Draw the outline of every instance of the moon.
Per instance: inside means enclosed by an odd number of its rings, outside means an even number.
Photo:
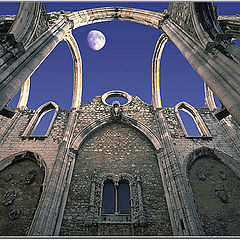
[[[106,39],[103,33],[97,30],[93,30],[89,32],[87,36],[87,42],[90,48],[92,48],[92,49],[97,51],[103,48],[106,42]]]

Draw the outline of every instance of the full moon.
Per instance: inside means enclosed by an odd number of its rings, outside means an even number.
[[[93,30],[89,32],[87,36],[87,42],[90,48],[92,48],[92,49],[97,51],[98,50],[99,50],[103,48],[106,42],[106,39],[103,33],[99,31],[95,30]]]

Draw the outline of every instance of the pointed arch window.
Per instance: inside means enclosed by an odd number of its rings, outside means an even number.
[[[175,112],[181,125],[185,135],[185,137],[204,137],[211,138],[211,135],[200,115],[194,107],[193,107],[189,104],[185,102],[179,102],[175,107]]]
[[[130,212],[130,191],[128,182],[125,180],[123,181],[121,181],[118,186],[118,204],[118,213],[123,214],[129,214]]]
[[[58,105],[53,102],[49,102],[39,107],[25,130],[22,136],[23,137],[47,137],[49,134],[56,116],[59,109]]]
[[[116,222],[130,222],[131,220],[131,215],[130,186],[129,181],[123,178],[123,179],[114,180],[114,176],[113,178],[108,178],[104,181],[102,191],[102,204],[101,217],[102,221],[107,222],[105,221]]]
[[[110,180],[106,180],[104,184],[103,191],[103,213],[106,214],[114,214],[115,210],[115,191],[113,182]]]

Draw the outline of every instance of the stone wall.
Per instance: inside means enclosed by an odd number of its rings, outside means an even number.
[[[240,193],[240,181],[239,177],[219,160],[207,157],[198,159],[194,162],[189,173],[189,177],[196,201],[198,205],[200,214],[202,218],[206,235],[213,236],[231,236],[240,234],[239,223],[240,225],[240,205],[239,201]]]
[[[114,123],[98,130],[89,137],[79,150],[78,157],[76,160],[63,222],[61,231],[61,235],[88,235],[89,233],[93,235],[122,235],[122,231],[127,235],[135,235],[137,227],[135,231],[133,224],[126,223],[121,225],[122,230],[119,230],[119,223],[112,226],[111,222],[105,223],[100,219],[101,197],[102,190],[100,181],[96,191],[96,199],[95,213],[97,216],[95,223],[96,225],[101,224],[100,228],[94,228],[89,231],[84,226],[89,207],[91,188],[91,177],[94,168],[98,171],[98,176],[127,174],[134,177],[136,171],[140,172],[142,183],[142,195],[144,206],[146,220],[146,224],[141,235],[172,235],[171,226],[158,164],[154,148],[149,140],[143,134],[132,128],[121,123]],[[135,202],[132,209],[133,213],[137,207]],[[133,188],[131,193],[135,194]]]
[[[194,172],[195,150],[206,148],[214,152],[218,158],[222,160],[221,168],[233,169],[236,174],[233,180],[237,182],[240,171],[239,160],[239,128],[234,120],[230,116],[220,121],[216,118],[212,112],[206,108],[197,108],[212,137],[205,138],[199,137],[192,138],[186,137],[173,108],[161,109],[165,118],[158,122],[157,115],[151,105],[146,104],[138,97],[134,96],[129,104],[121,106],[123,117],[136,121],[136,125],[141,124],[159,138],[160,145],[166,135],[161,136],[159,128],[162,120],[164,121],[169,133],[169,137],[176,158],[164,148],[164,155],[159,159],[155,156],[156,150],[149,139],[132,125],[120,120],[112,121],[88,135],[77,151],[73,173],[69,170],[66,175],[70,182],[70,190],[64,185],[67,179],[63,179],[62,187],[67,201],[66,206],[62,200],[63,219],[59,218],[58,222],[62,222],[60,235],[146,235],[173,235],[172,227],[176,221],[169,211],[172,206],[174,199],[169,199],[169,189],[166,183],[166,175],[161,176],[158,162],[169,157],[174,165],[177,160],[181,170],[172,174],[183,174],[183,179],[189,188],[189,198],[194,197],[200,211],[200,216],[205,224],[205,230],[208,235],[226,234],[235,235],[233,229],[218,230],[222,223],[213,230],[212,220],[208,220],[211,226],[206,228],[208,224],[203,216],[199,199],[205,199],[198,196],[200,184],[194,185],[196,178],[192,183],[192,188],[188,183],[193,177],[187,174],[187,166],[189,161],[193,162],[191,166]],[[1,140],[0,157],[0,175],[4,174],[3,170],[12,162],[6,161],[10,156],[16,156],[24,152],[31,152],[37,155],[45,165],[45,174],[44,187],[48,185],[53,167],[58,162],[63,160],[57,158],[69,117],[70,111],[59,109],[48,137],[21,137],[24,131],[28,125],[36,110],[25,110],[17,112],[13,118],[0,117]],[[131,215],[120,218],[108,216],[103,220],[101,212],[103,181],[107,174],[117,182],[122,178],[129,179],[132,201]],[[111,119],[111,106],[103,104],[101,96],[97,96],[89,104],[82,104],[78,112],[78,116],[70,145],[91,124],[101,122],[101,119]],[[0,188],[3,199],[5,192],[2,184]],[[175,177],[171,176],[171,184],[175,181]],[[186,219],[185,227],[191,224]],[[51,197],[45,201],[55,201]],[[226,203],[234,207],[230,201]],[[176,188],[174,194],[179,193]],[[229,227],[229,222],[224,225]],[[174,229],[177,234],[179,230]],[[178,206],[182,206],[180,201]],[[35,223],[39,223],[36,218]],[[166,174],[167,170],[162,172]],[[61,195],[57,196],[62,199]],[[238,223],[237,219],[234,224]],[[214,195],[216,199],[220,200]]]

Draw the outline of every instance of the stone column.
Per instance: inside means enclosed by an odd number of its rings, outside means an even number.
[[[146,222],[145,221],[145,216],[144,212],[143,203],[142,194],[141,177],[139,172],[136,172],[137,188],[138,201],[139,207],[139,217],[138,215],[140,226],[143,227],[144,227]]]
[[[78,113],[74,110],[70,113],[69,117],[62,142],[59,148],[57,157],[55,162],[48,182],[42,194],[41,198],[39,202],[39,206],[35,214],[29,233],[29,235],[40,236],[50,236],[54,234],[55,228],[58,218],[60,207],[60,205],[63,212],[67,201],[64,201],[62,207],[61,205],[66,185],[66,180],[72,172],[74,165],[70,163],[68,156],[70,143],[72,139],[76,123],[78,117]],[[71,172],[69,174],[69,167]],[[70,164],[72,165],[70,169]],[[68,189],[65,191],[68,192]]]
[[[163,184],[166,195],[168,206],[171,210],[169,213],[173,228],[174,235],[187,236],[194,236],[205,235],[202,227],[201,221],[196,211],[193,198],[189,193],[188,189],[189,187],[186,183],[186,179],[184,179],[180,164],[174,149],[172,141],[165,122],[165,118],[163,112],[157,108],[156,118],[157,116],[161,137],[162,135],[162,140],[164,152],[157,154]]]
[[[209,52],[205,49],[175,23],[170,19],[166,19],[162,24],[162,29],[174,43],[189,62],[192,66],[202,78],[207,85],[212,89],[215,94],[223,104],[237,122],[240,124],[240,70],[239,65],[232,60],[223,55],[223,54],[215,48],[213,52]]]
[[[66,20],[63,16],[60,16],[51,27],[36,40],[27,48],[26,52],[13,62],[7,69],[3,71],[0,77],[0,110],[5,106],[10,99],[12,99],[17,92],[21,87],[25,81],[35,70],[54,48],[58,43],[58,42],[62,40],[65,34],[69,31],[72,26],[70,21]]]

